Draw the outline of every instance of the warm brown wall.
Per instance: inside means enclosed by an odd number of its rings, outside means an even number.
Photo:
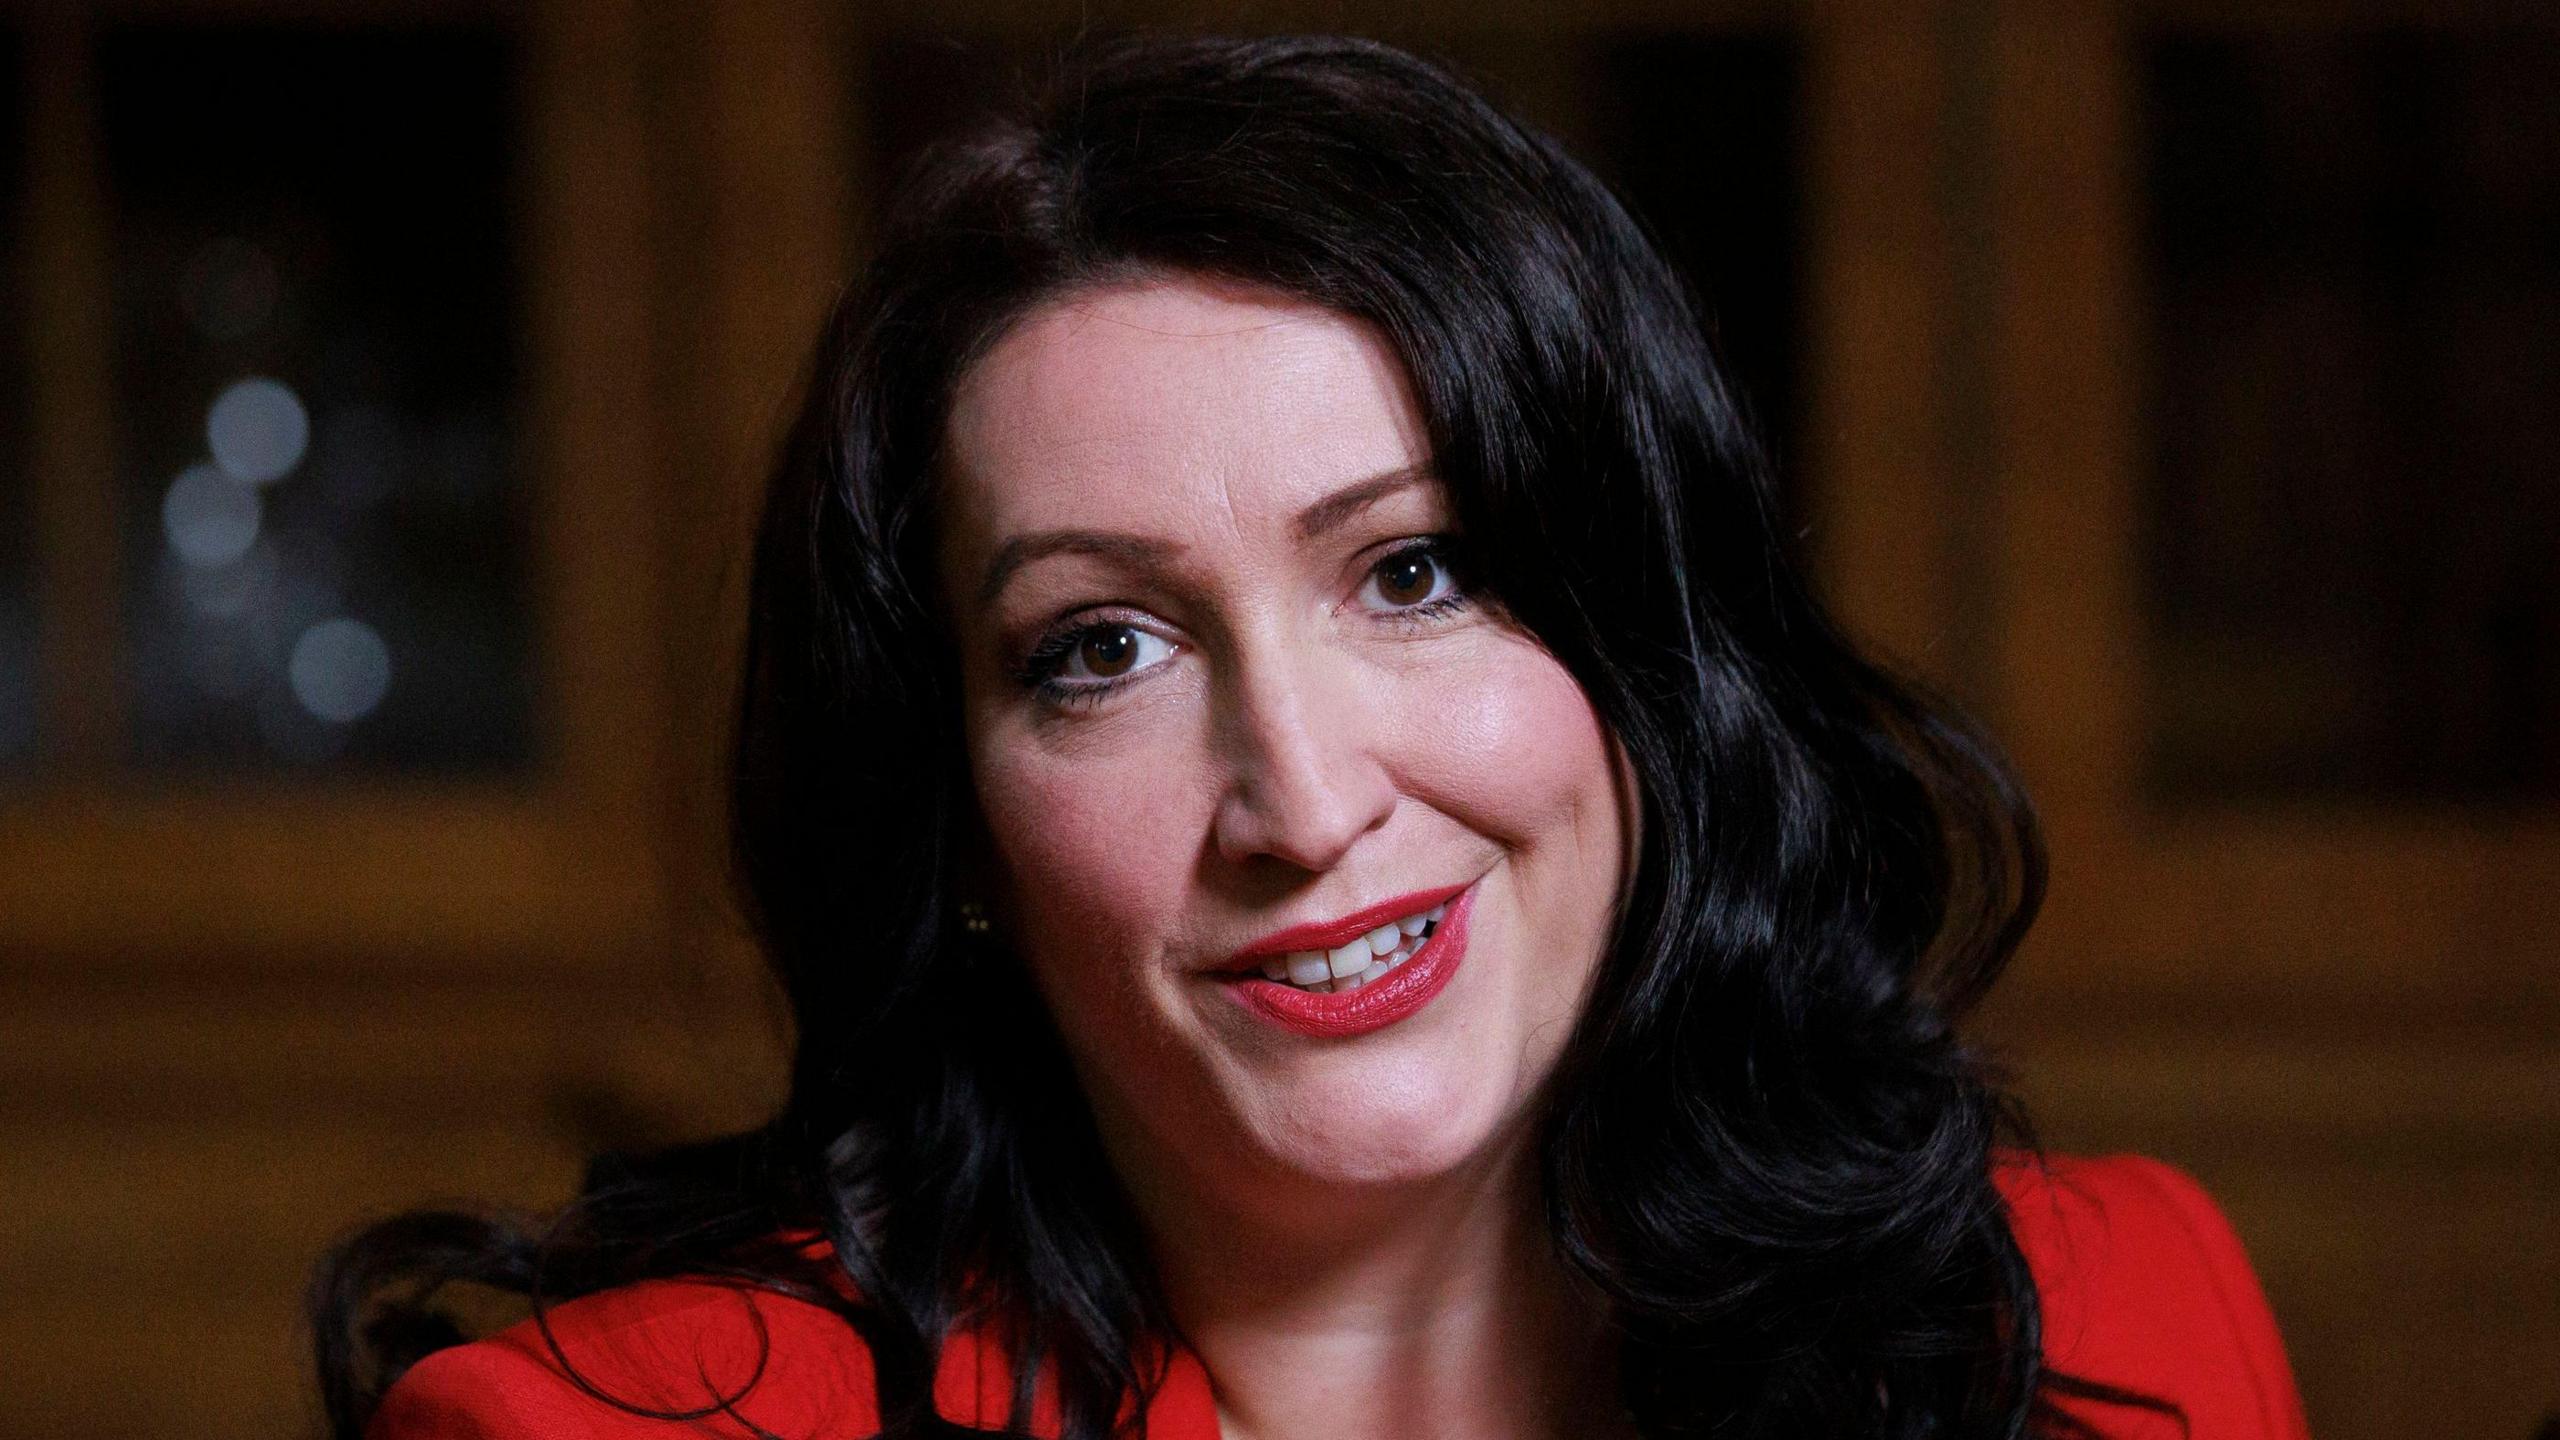
[[[169,787],[112,772],[112,746],[66,744],[37,776],[0,785],[0,1436],[277,1435],[308,1425],[292,1308],[307,1260],[352,1219],[441,1195],[554,1200],[596,1144],[741,1124],[771,1090],[773,1030],[713,881],[715,745],[754,471],[813,325],[857,240],[883,124],[862,58],[901,24],[807,0],[757,5],[554,0],[505,13],[525,41],[536,204],[524,221],[545,630],[565,657],[543,766],[523,784]],[[1864,633],[1980,708],[2014,749],[2050,821],[2057,860],[2051,912],[1985,1020],[2057,1145],[2154,1152],[2193,1169],[2232,1213],[2285,1325],[2317,1434],[2336,1440],[2428,1435],[2524,1438],[2560,1396],[2560,809],[2525,795],[2498,804],[2241,798],[2164,810],[2141,790],[2145,621],[2137,506],[2150,451],[2131,54],[2145,29],[2314,31],[2400,15],[2458,28],[2496,15],[2307,0],[2247,12],[2051,3],[1665,5],[1631,0],[1564,13],[1522,4],[1255,11],[1264,21],[1359,26],[1461,55],[1571,140],[1604,141],[1587,40],[1615,26],[1792,34],[1799,58],[1801,496],[1825,582]],[[30,250],[41,275],[43,569],[82,626],[113,628],[89,565],[115,538],[90,474],[112,449],[114,416],[85,370],[106,342],[66,295],[97,293],[95,183],[80,167],[76,86],[47,87]],[[1064,12],[1027,0],[939,8],[940,24],[1017,44],[1052,35]],[[62,65],[76,65],[90,26],[57,6],[0,8]],[[326,14],[325,6],[207,0],[126,6],[133,15]],[[57,652],[54,716],[85,729],[83,642]],[[1139,18],[1227,18],[1170,0]]]

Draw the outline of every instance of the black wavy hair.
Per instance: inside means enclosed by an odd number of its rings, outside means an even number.
[[[887,1435],[950,1434],[930,1403],[936,1356],[956,1328],[1000,1315],[1018,1355],[1014,1426],[1026,1427],[1035,1368],[1054,1375],[1069,1440],[1107,1436],[1126,1398],[1152,1392],[1170,1321],[1049,1019],[1021,966],[956,934],[951,883],[977,833],[933,568],[933,474],[955,379],[1026,311],[1089,286],[1189,274],[1276,290],[1376,325],[1405,364],[1478,581],[1577,678],[1629,759],[1643,823],[1627,904],[1539,1115],[1542,1196],[1561,1255],[1612,1307],[1626,1404],[1648,1436],[2015,1437],[2073,1429],[2051,1402],[2061,1391],[2143,1402],[2044,1368],[2036,1293],[1990,1175],[1995,1143],[2035,1148],[2025,1117],[1956,1024],[2002,970],[2039,904],[2045,863],[2029,805],[1994,751],[1942,703],[1859,656],[1808,591],[1777,518],[1768,468],[1711,351],[1696,300],[1612,193],[1555,144],[1428,61],[1361,39],[1139,36],[1084,42],[1021,104],[926,154],[888,208],[875,260],[829,321],[772,479],[756,544],[732,783],[734,862],[745,909],[798,1022],[787,1102],[751,1135],[597,1164],[579,1201],[546,1223],[446,1212],[405,1217],[356,1236],[324,1265],[312,1299],[323,1388],[336,1434],[355,1437],[387,1384],[422,1353],[461,1338],[431,1303],[444,1281],[491,1283],[547,1302],[652,1275],[722,1276],[826,1303],[870,1346]],[[796,1226],[824,1233],[829,1259],[775,1241]]]

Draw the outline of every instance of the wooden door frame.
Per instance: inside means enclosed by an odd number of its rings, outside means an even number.
[[[2150,14],[2098,3],[2009,3],[2000,5],[1996,32],[1992,227],[1999,255],[1992,319],[1995,445],[1988,566],[2000,594],[1992,651],[1996,722],[2037,796],[2055,846],[2053,893],[2032,965],[2036,985],[2069,1003],[2173,997],[2189,1010],[2241,1005],[2310,1025],[2417,1012],[2481,1022],[2560,1016],[2560,966],[2516,962],[2552,951],[2550,906],[2525,897],[2560,895],[2560,814],[2366,803],[2208,804],[2156,809],[2140,792],[2146,635],[2135,549],[2144,453],[2138,404],[2146,342],[2136,238],[2134,48]],[[2340,24],[2371,10],[2332,6]],[[2213,23],[2173,11],[2180,27]]]

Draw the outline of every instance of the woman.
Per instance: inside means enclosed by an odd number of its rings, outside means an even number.
[[[2262,1299],[2228,1228],[2191,1181],[2137,1158],[2043,1164],[1953,1024],[1998,973],[2035,908],[2042,861],[2027,810],[1993,755],[1949,716],[1852,654],[1785,559],[1764,473],[1680,285],[1612,196],[1553,145],[1417,59],[1350,40],[1139,40],[1082,54],[1027,111],[932,154],[894,205],[869,281],[834,316],[771,489],[758,544],[733,800],[741,888],[799,1023],[788,1103],[746,1138],[598,1167],[581,1202],[543,1231],[454,1214],[410,1217],[358,1238],[327,1270],[316,1307],[333,1421],[343,1436],[941,1435],[976,1427],[1061,1436],[1751,1435],[2301,1434],[2298,1403]],[[446,1279],[529,1293],[533,1319],[466,1345],[423,1302]]]

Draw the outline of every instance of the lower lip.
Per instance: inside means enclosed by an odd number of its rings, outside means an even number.
[[[1373,1032],[1407,1018],[1428,1004],[1453,977],[1465,955],[1469,917],[1476,892],[1472,886],[1453,901],[1425,944],[1403,963],[1378,980],[1342,994],[1307,991],[1256,975],[1233,983],[1236,995],[1246,1008],[1284,1029],[1319,1038],[1345,1038]]]

